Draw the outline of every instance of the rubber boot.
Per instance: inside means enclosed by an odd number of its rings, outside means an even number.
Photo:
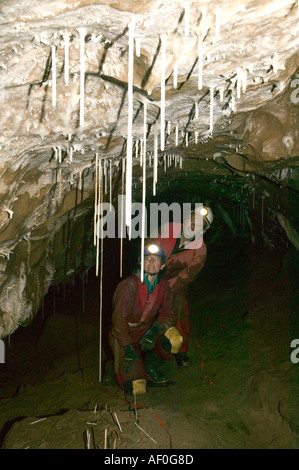
[[[168,382],[169,382],[169,378],[164,374],[161,372],[160,368],[164,362],[164,360],[157,355],[154,351],[149,351],[146,355],[144,362],[148,379],[153,383],[156,384],[164,384]]]

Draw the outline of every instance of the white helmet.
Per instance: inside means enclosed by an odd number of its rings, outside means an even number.
[[[184,221],[184,229],[183,227],[185,237],[188,238],[196,237],[203,234],[210,226],[213,220],[213,214],[211,208],[206,206],[201,205],[195,209],[188,214]],[[200,218],[195,217],[196,223],[195,227],[192,229],[191,217],[193,213],[196,216],[200,215]]]
[[[211,208],[207,206],[204,206],[199,209],[197,209],[197,211],[201,216],[202,214],[205,223],[203,228],[203,232],[204,234],[206,230],[209,229],[213,221],[213,213]]]

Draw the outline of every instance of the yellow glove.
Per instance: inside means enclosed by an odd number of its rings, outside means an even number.
[[[170,352],[175,354],[178,353],[180,348],[181,348],[183,341],[183,337],[180,333],[176,327],[171,327],[164,333],[166,337],[167,337],[171,344],[171,350]]]

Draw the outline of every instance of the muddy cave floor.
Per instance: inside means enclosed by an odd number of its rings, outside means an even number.
[[[293,364],[290,359],[290,341],[299,337],[298,322],[298,284],[290,270],[292,253],[279,254],[266,250],[247,256],[231,256],[229,261],[211,253],[204,269],[190,288],[191,312],[190,367],[178,370],[173,359],[167,370],[173,383],[167,387],[148,387],[147,394],[137,397],[136,409],[133,397],[127,396],[116,386],[108,387],[99,382],[98,363],[98,278],[89,279],[85,284],[85,306],[82,314],[82,291],[76,286],[67,288],[59,302],[57,297],[55,313],[39,315],[28,327],[22,327],[11,337],[10,346],[6,350],[6,364],[1,364],[0,391],[0,413],[1,447],[8,449],[80,449],[85,447],[84,436],[90,435],[90,447],[104,449],[107,428],[107,447],[111,449],[252,449],[299,448],[299,364]],[[75,304],[80,313],[76,313]]]

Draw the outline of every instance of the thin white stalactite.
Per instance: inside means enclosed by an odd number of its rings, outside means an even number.
[[[74,147],[70,146],[69,151],[69,160],[71,164],[73,161],[73,148]]]
[[[210,128],[209,130],[212,134],[213,130],[213,108],[214,104],[213,101],[214,95],[214,91],[213,87],[210,87]]]
[[[141,38],[137,38],[136,36],[135,40],[136,52],[136,56],[139,57],[140,57],[141,40]]]
[[[237,98],[240,99],[241,95],[242,76],[242,72],[241,67],[238,67],[237,70]]]
[[[219,92],[220,94],[220,102],[223,102],[224,96],[224,88],[220,88]]]
[[[58,147],[58,161],[60,165],[62,162],[62,149],[60,145]]]
[[[86,30],[83,28],[79,28],[78,31],[80,35],[80,115],[79,120],[80,126],[84,126],[85,117],[84,114],[85,89],[85,40]]]
[[[178,63],[176,63],[175,65],[174,63],[173,74],[173,86],[175,90],[177,87],[178,70]]]
[[[97,190],[98,180],[98,153],[96,153],[95,168],[95,196],[94,215],[94,246],[96,246],[96,242],[97,224],[97,201],[98,193],[97,195],[98,188]]]
[[[205,5],[202,9],[201,27],[202,31],[202,37],[204,38],[207,32],[207,8]]]
[[[124,214],[124,190],[125,170],[125,160],[126,159],[122,158],[122,165],[121,172],[122,170],[122,174],[121,201],[121,211],[120,232],[120,278],[122,278],[123,272],[123,234]]]
[[[161,37],[161,111],[160,109],[161,117],[161,124],[160,135],[161,139],[160,146],[161,150],[163,151],[165,147],[165,89],[166,55],[166,34],[162,34]]]
[[[104,181],[105,181],[104,185],[105,189],[104,192],[105,196],[107,193],[108,183],[107,179],[108,181],[108,174],[107,176],[108,171],[107,164],[107,160],[104,160]]]
[[[58,171],[58,198],[60,202],[61,199],[61,185],[62,179],[61,168],[59,168]]]
[[[143,141],[141,138],[140,143],[140,167],[142,167],[143,159]]]
[[[100,261],[101,259],[100,268],[100,300],[99,331],[99,382],[102,382],[102,323],[103,303],[103,298],[102,294],[103,290],[103,253],[104,249],[103,240],[104,240],[103,233],[103,224],[101,224],[101,240]],[[102,199],[102,193],[99,198]]]
[[[132,138],[133,116],[133,83],[134,61],[134,31],[135,25],[133,22],[129,24],[129,46],[128,69],[128,124],[127,135],[126,176],[126,226],[129,227],[129,240],[131,237],[131,216],[132,194]]]
[[[99,245],[100,229],[99,231],[100,225],[100,209],[101,205],[102,185],[102,168],[101,159],[99,159],[98,179],[97,190],[98,188],[97,207],[97,220],[96,229],[97,233],[96,234],[96,276],[100,275],[99,274]]]
[[[202,90],[203,82],[202,78],[203,68],[203,55],[202,48],[199,44],[198,51],[198,89],[201,90]]]
[[[175,145],[178,146],[178,136],[179,132],[178,125],[176,125],[175,130]]]
[[[68,32],[64,33],[64,41],[65,55],[64,74],[64,79],[65,85],[68,85],[69,83],[69,46],[70,34],[71,33]]]
[[[220,28],[221,12],[221,8],[219,7],[217,8],[216,9],[216,30],[215,37],[216,35],[216,40],[219,40],[220,38]]]
[[[157,173],[158,159],[158,132],[157,123],[155,123],[154,128],[154,162],[153,181],[153,194],[155,197],[156,193]]]
[[[247,69],[243,69],[242,72],[242,92],[245,93],[247,88],[247,81],[248,73]]]
[[[185,2],[184,6],[185,12],[185,36],[189,36],[190,30],[190,7],[189,3]]]
[[[143,165],[142,188],[142,210],[141,233],[141,254],[140,252],[141,260],[141,272],[140,274],[141,282],[145,281],[144,280],[144,250],[145,228],[145,215],[146,207],[145,209],[146,193],[146,133],[144,136],[143,160]],[[144,103],[144,120],[146,123],[146,113],[147,109],[146,107],[146,103]]]
[[[55,107],[56,107],[56,46],[54,45],[52,45],[52,106]]]
[[[110,207],[109,211],[111,212],[112,208],[112,162],[110,159],[109,164],[109,197]]]

